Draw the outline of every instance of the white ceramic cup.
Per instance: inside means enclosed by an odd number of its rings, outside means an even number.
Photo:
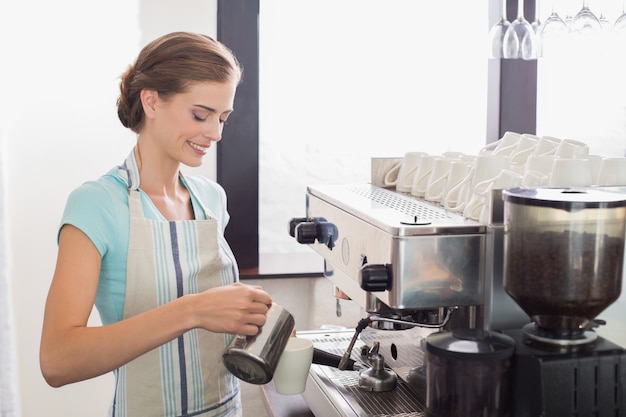
[[[561,141],[561,139],[549,136],[541,136],[534,149],[532,155],[554,155]]]
[[[572,159],[584,159],[589,160],[591,169],[593,183],[591,184],[595,185],[599,185],[599,176],[602,162],[604,158],[602,155],[590,155],[574,155]]]
[[[398,175],[402,162],[402,157],[375,157],[371,159],[371,184],[380,187],[387,188],[391,188],[396,186]]]
[[[589,152],[589,146],[585,143],[577,140],[569,139],[563,139],[559,144],[554,154],[562,158],[572,158],[576,155],[587,155]]]
[[[464,209],[468,199],[471,194],[471,182],[475,168],[473,164],[472,164],[467,171],[464,177],[446,190],[446,194],[442,198],[443,205],[445,209],[456,212],[462,212]]]
[[[449,151],[441,153],[443,154],[440,155],[445,158],[459,159],[463,157],[465,154],[466,153],[455,151]]]
[[[602,160],[598,178],[598,185],[605,186],[622,186],[626,185],[626,157],[607,157]]]
[[[549,180],[548,185],[555,187],[584,187],[593,185],[593,181],[590,161],[585,159],[568,159],[561,158],[554,160],[552,169]]]
[[[441,198],[441,202],[447,210],[458,205],[457,199],[459,198],[458,192],[453,195],[448,192],[462,181],[465,177],[469,175],[473,166],[473,162],[461,160],[457,161],[453,161],[449,171],[443,193]]]
[[[412,195],[418,197],[424,197],[425,195],[430,175],[434,166],[434,161],[442,157],[435,155],[423,155],[420,159],[419,166],[415,175],[413,179],[413,183],[410,190]]]
[[[523,134],[518,141],[517,145],[513,151],[511,155],[511,169],[517,172],[522,173],[526,164],[527,160],[534,150],[539,140],[539,137],[529,134]]]
[[[526,170],[523,175],[522,186],[527,187],[539,187],[548,185],[549,179],[549,175],[538,171]]]
[[[479,151],[479,155],[482,154],[489,154],[510,156],[516,146],[521,134],[513,132],[507,131],[503,135],[500,139],[494,142],[488,144]]]
[[[421,163],[421,157],[428,154],[424,152],[407,152],[404,156],[398,175],[396,186],[396,190],[402,192],[410,192],[412,187],[413,181],[416,173]]]
[[[453,163],[460,160],[449,157],[442,157],[434,160],[434,163],[427,184],[424,196],[425,200],[438,203],[441,202],[448,176]]]
[[[465,162],[469,162],[473,163],[476,159],[477,155],[471,154],[464,154],[459,158],[460,160]]]
[[[549,176],[552,170],[552,167],[556,159],[559,159],[559,157],[554,155],[531,155],[528,159],[525,166],[525,171],[531,171],[540,173],[546,176]]]
[[[290,337],[284,350],[280,357],[275,372],[274,370],[273,380],[277,393],[285,395],[292,395],[301,394],[305,389],[310,367],[312,363],[314,348],[312,341],[308,339],[294,337]]]

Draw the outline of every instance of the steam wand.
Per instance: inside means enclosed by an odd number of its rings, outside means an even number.
[[[339,363],[338,368],[341,370],[345,370],[349,362],[352,351],[360,333],[371,323],[377,321],[387,322],[412,326],[416,327],[433,328],[439,328],[445,326],[449,320],[452,312],[457,307],[448,307],[446,315],[441,323],[435,324],[428,324],[412,322],[407,321],[376,316],[371,316],[361,319],[356,327],[355,332],[348,347],[344,353]]]

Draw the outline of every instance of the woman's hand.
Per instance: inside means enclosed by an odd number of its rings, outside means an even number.
[[[190,295],[189,298],[194,300],[190,302],[190,317],[194,317],[191,327],[203,328],[213,332],[248,335],[255,335],[259,332],[259,328],[265,324],[267,312],[272,304],[272,300],[269,294],[263,291],[261,287],[239,283],[213,288],[198,294]]]

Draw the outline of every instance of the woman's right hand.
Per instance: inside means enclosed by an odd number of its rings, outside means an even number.
[[[214,332],[247,335],[256,335],[261,327],[265,324],[267,312],[272,304],[272,297],[259,286],[240,283],[235,283],[229,285],[212,288],[203,292],[188,296],[192,299],[190,315],[194,321],[192,327],[202,328]]]

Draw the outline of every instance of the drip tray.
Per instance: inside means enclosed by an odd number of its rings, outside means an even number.
[[[360,353],[362,345],[372,346],[374,340],[380,343],[379,351],[385,358],[385,362],[398,376],[398,384],[394,390],[386,392],[371,392],[358,387],[359,371],[342,371],[336,368],[322,365],[312,365],[303,397],[315,415],[319,417],[330,417],[335,416],[350,417],[389,416],[418,417],[425,416],[425,379],[411,377],[423,365],[424,357],[420,342],[433,331],[418,328],[401,331],[385,331],[366,328],[360,335],[353,349],[351,358],[363,363]],[[339,330],[337,331],[318,331],[298,332],[298,337],[312,339],[316,348],[342,356],[350,343],[354,330]]]

